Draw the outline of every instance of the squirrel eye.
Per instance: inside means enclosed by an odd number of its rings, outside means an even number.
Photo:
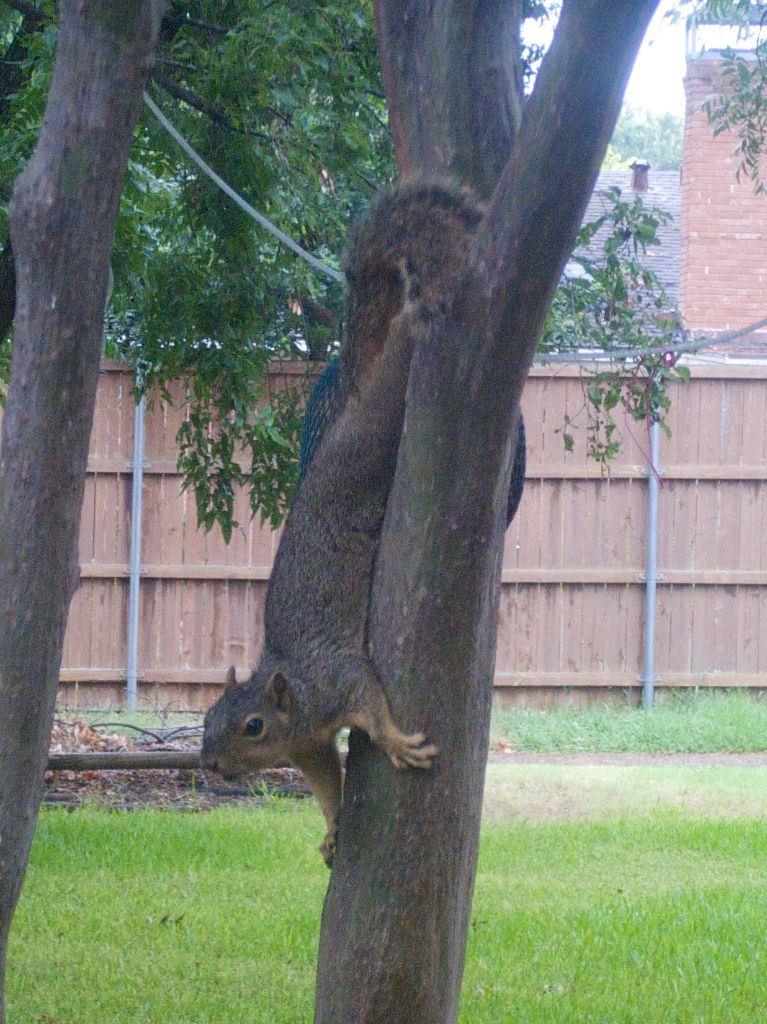
[[[251,737],[258,737],[264,732],[264,722],[262,718],[256,717],[250,719],[245,723],[244,734]]]

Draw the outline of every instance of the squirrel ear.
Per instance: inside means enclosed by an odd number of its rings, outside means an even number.
[[[227,671],[226,675],[225,680],[226,685],[225,692],[237,685],[236,671],[234,665],[231,665]]]
[[[293,696],[289,681],[281,671],[275,671],[268,681],[264,693],[264,700],[269,703],[277,710],[289,713],[292,709]]]

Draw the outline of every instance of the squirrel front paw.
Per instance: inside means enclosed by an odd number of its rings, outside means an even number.
[[[332,868],[336,847],[337,831],[337,826],[334,826],[328,830],[319,849],[323,857],[324,862],[329,869]]]
[[[393,764],[397,769],[418,768],[425,769],[431,767],[433,759],[438,754],[438,747],[425,743],[426,738],[425,734],[421,732],[409,735],[399,733],[387,743],[385,750]]]

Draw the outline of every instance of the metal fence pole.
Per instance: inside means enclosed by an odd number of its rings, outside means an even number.
[[[135,408],[132,489],[128,620],[128,656],[126,702],[127,713],[134,713],[137,709],[138,657],[138,633],[141,563],[142,501],[144,458],[144,432],[145,398],[143,394]]]
[[[656,583],[661,577],[657,572],[658,501],[661,483],[660,478],[659,452],[660,448],[660,423],[654,419],[650,426],[650,463],[648,467],[648,489],[646,545],[644,637],[643,672],[641,679],[643,685],[642,696],[643,707],[648,710],[653,707],[655,695],[655,684],[658,678],[655,673],[656,599]]]

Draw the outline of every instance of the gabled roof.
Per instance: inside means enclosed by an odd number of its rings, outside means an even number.
[[[613,204],[606,202],[602,193],[608,188],[617,187],[621,189],[622,198],[630,202],[639,194],[647,207],[657,206],[671,215],[669,224],[659,227],[658,234],[661,244],[649,247],[641,259],[648,269],[656,274],[664,286],[673,305],[677,305],[679,299],[681,190],[679,171],[655,171],[649,170],[649,190],[637,194],[631,189],[632,171],[601,171],[584,217],[584,223],[595,221]],[[611,229],[606,224],[593,238],[588,248],[588,255],[595,259],[602,250],[605,238]]]

